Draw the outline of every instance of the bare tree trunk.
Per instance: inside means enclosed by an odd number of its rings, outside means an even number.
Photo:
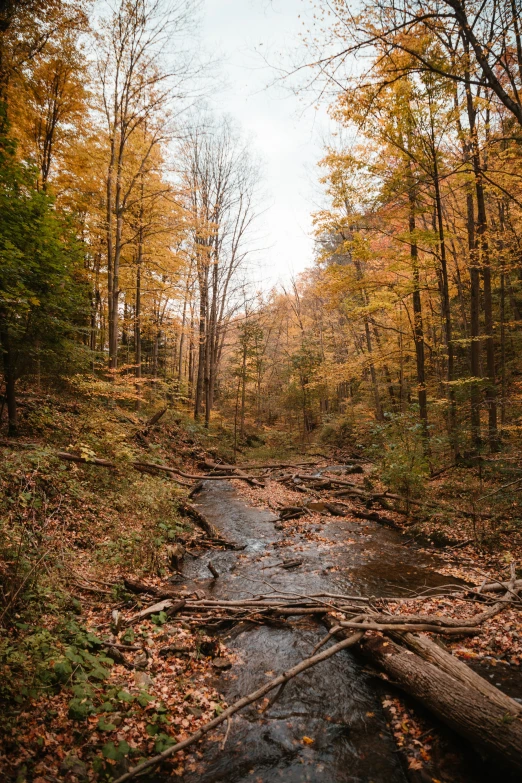
[[[481,442],[480,397],[479,379],[481,371],[480,366],[480,282],[479,271],[476,254],[475,238],[474,202],[472,193],[468,192],[466,197],[467,205],[467,221],[468,241],[470,257],[470,320],[471,330],[470,363],[471,374],[473,379],[470,392],[472,441],[475,452],[480,452]]]
[[[243,347],[242,357],[241,378],[241,407],[240,430],[241,437],[244,437],[245,431],[245,417],[246,395],[247,359],[247,344],[245,339]]]
[[[375,416],[377,421],[383,421],[383,413],[380,398],[377,376],[373,359],[373,352],[372,345],[369,322],[367,317],[365,317],[364,322],[366,345],[369,357],[369,368],[371,380],[374,400]]]
[[[15,383],[16,383],[15,364],[10,338],[6,314],[0,310],[0,341],[3,357],[3,367],[5,387],[5,395],[7,404],[8,416],[8,435],[13,437],[18,434],[18,422]]]
[[[466,101],[470,135],[471,160],[475,183],[475,192],[477,203],[477,229],[474,244],[474,256],[471,267],[474,271],[475,279],[472,279],[472,289],[477,287],[477,279],[480,267],[482,273],[484,292],[484,325],[485,329],[487,376],[486,399],[488,410],[488,436],[490,451],[494,452],[498,450],[497,408],[496,401],[496,377],[494,347],[490,260],[489,245],[487,235],[487,218],[482,167],[476,125],[476,109],[474,104],[469,75],[466,72]],[[472,325],[472,344],[473,342],[473,323]],[[480,306],[478,300],[476,304]]]
[[[491,272],[489,246],[487,235],[487,221],[484,191],[481,168],[475,171],[476,177],[477,207],[477,243],[480,255],[484,290],[484,324],[486,335],[486,364],[487,376],[486,401],[488,408],[488,431],[490,451],[495,452],[499,449],[498,436],[496,390],[496,376],[494,342],[494,332],[491,283]]]
[[[201,414],[203,405],[204,383],[206,360],[206,353],[207,349],[206,334],[207,292],[204,278],[202,285],[200,277],[200,302],[199,325],[198,360],[194,413],[194,417],[197,421]]]
[[[193,310],[191,307],[190,335],[189,344],[189,352],[187,373],[188,381],[188,396],[190,400],[192,400],[194,389],[194,367],[195,363],[194,358],[195,349],[194,342],[194,319]]]
[[[412,176],[410,176],[410,185],[408,193],[409,201],[410,256],[412,267],[413,293],[414,335],[416,359],[419,412],[420,416],[425,456],[429,456],[429,443],[427,397],[425,369],[424,338],[418,257],[418,249],[415,235],[416,225],[416,191]]]
[[[447,395],[450,403],[449,422],[449,439],[455,455],[457,447],[456,437],[457,433],[456,422],[456,406],[455,393],[452,384],[454,380],[454,350],[452,340],[452,329],[446,247],[440,186],[437,151],[433,145],[433,154],[435,199],[441,270],[442,296],[442,307],[444,316],[445,338],[447,353]]]

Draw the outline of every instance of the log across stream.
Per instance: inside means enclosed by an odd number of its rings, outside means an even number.
[[[378,682],[364,671],[364,665],[349,652],[342,652],[290,681],[272,706],[263,712],[257,703],[232,718],[224,748],[220,742],[207,742],[200,750],[202,757],[196,772],[184,775],[186,783],[299,782],[401,783],[426,779],[405,771],[383,714]],[[333,519],[322,525],[314,525],[315,540],[309,540],[297,532],[290,536],[275,528],[276,517],[268,512],[248,507],[228,482],[206,482],[197,499],[198,507],[225,537],[245,546],[242,551],[214,551],[211,559],[220,576],[214,580],[208,570],[208,555],[185,563],[186,585],[203,587],[208,595],[227,599],[244,598],[274,590],[309,594],[318,591],[385,595],[396,595],[403,591],[440,586],[454,580],[436,573],[436,559],[403,545],[401,537],[393,531],[374,525]],[[288,627],[239,625],[223,638],[234,656],[233,668],[217,677],[218,687],[229,704],[308,657],[325,632],[311,619],[302,618]],[[484,765],[478,755],[458,737],[445,736],[446,758],[438,758],[441,779],[475,783],[496,779],[494,766]],[[278,568],[276,564],[292,558],[303,562],[297,569]],[[166,780],[159,773],[153,780]]]

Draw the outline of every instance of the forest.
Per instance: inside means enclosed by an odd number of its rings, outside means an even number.
[[[122,783],[129,779],[195,781],[465,783],[520,780],[522,748],[522,355],[522,6],[510,0],[302,0],[301,37],[270,63],[272,86],[327,110],[329,132],[313,174],[318,197],[310,206],[313,261],[302,271],[265,284],[267,203],[263,157],[236,117],[215,107],[220,88],[220,58],[200,41],[208,0],[0,0],[0,743],[0,777],[14,783]],[[279,0],[266,1],[266,14],[276,13]]]

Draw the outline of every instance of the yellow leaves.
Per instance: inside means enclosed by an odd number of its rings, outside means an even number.
[[[78,444],[78,449],[80,456],[88,462],[90,462],[94,460],[96,456],[95,452],[85,443]]]
[[[302,738],[302,742],[307,745],[310,745],[314,743],[314,739],[311,738],[307,736],[303,736]]]

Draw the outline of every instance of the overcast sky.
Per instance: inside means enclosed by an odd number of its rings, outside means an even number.
[[[215,110],[227,112],[236,118],[263,160],[267,210],[260,224],[263,244],[267,249],[257,256],[258,262],[264,262],[258,278],[265,286],[285,281],[312,263],[311,214],[317,206],[319,195],[317,162],[323,155],[323,143],[327,136],[328,122],[325,105],[319,110],[307,107],[311,99],[298,98],[286,88],[271,86],[278,74],[263,62],[262,52],[270,63],[281,62],[281,55],[286,60],[299,46],[299,36],[303,17],[309,13],[311,0],[205,0],[202,35],[205,50],[221,56],[224,85],[210,100]]]

